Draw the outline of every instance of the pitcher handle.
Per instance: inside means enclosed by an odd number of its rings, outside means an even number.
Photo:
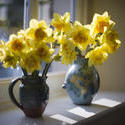
[[[15,85],[19,80],[22,81],[22,78],[18,78],[14,80],[13,79],[9,86],[9,90],[8,88],[9,92],[9,94],[10,98],[15,105],[21,109],[23,109],[23,106],[19,103],[17,101],[13,93],[13,89]]]

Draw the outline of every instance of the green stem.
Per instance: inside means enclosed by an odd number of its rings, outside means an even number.
[[[42,75],[43,80],[45,78],[46,80],[46,76],[48,72],[50,66],[53,60],[51,62],[46,64],[42,74]]]
[[[21,68],[25,77],[26,76],[28,75],[27,71],[23,68]]]

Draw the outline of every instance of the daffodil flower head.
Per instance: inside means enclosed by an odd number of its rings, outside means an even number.
[[[76,20],[73,26],[73,28],[71,34],[70,34],[74,42],[79,49],[83,51],[87,48],[88,44],[90,44],[92,41],[92,39],[90,35],[90,30],[82,25],[82,24],[77,21]]]
[[[25,47],[24,43],[25,42],[16,35],[12,34],[11,36],[10,34],[9,41],[7,43],[8,50],[9,48],[11,52],[12,51],[14,54],[18,54],[22,52]]]
[[[62,63],[64,64],[68,64],[66,65],[71,64],[75,59],[76,61],[77,56],[77,52],[75,52],[75,45],[72,39],[65,38],[67,37],[65,36],[64,35],[60,41],[60,44],[59,55],[62,56]]]
[[[117,34],[116,30],[111,29],[107,29],[102,36],[102,43],[104,43],[103,47],[104,45],[106,49],[107,47],[107,52],[111,54],[113,53],[120,47],[121,43],[121,42],[118,38],[118,32]]]
[[[29,37],[27,37],[26,32],[26,30],[20,30],[17,34],[19,39],[22,41],[23,41],[23,43],[25,46],[24,51],[29,51],[33,46],[35,42],[34,43],[35,40]]]
[[[4,66],[6,68],[10,67],[15,68],[16,68],[16,66],[18,62],[17,58],[7,49],[4,49],[4,53],[3,51],[4,55],[5,56],[2,56],[3,67]]]
[[[116,40],[111,44],[104,43],[102,46],[105,51],[110,54],[113,54],[119,47],[120,49],[121,43],[121,41],[120,40]]]
[[[44,20],[38,22],[37,20],[33,19],[30,21],[30,26],[27,30],[26,28],[26,35],[31,38],[36,40],[37,41],[41,41],[45,39],[49,36],[51,36],[52,32],[53,31],[49,28]]]
[[[35,71],[35,70],[39,70],[37,71],[41,70],[41,61],[39,60],[38,59],[34,53],[35,52],[29,52],[31,53],[26,53],[25,56],[22,57],[20,61],[20,66],[25,69],[26,69],[27,72],[31,73]]]
[[[51,25],[54,26],[57,31],[61,31],[66,32],[70,29],[71,25],[70,20],[70,13],[66,12],[64,15],[64,16],[59,15],[61,14],[54,13],[54,17],[51,22]]]
[[[112,28],[115,24],[115,21],[114,23],[111,19],[110,21],[110,15],[109,17],[108,12],[104,12],[102,15],[98,14],[95,14],[93,18],[93,20],[91,24],[91,30],[92,28],[91,33],[91,35],[95,37],[95,35],[101,32],[102,34],[104,32],[104,28],[107,27],[112,26]]]
[[[105,51],[104,50],[101,46],[99,47],[97,47],[86,54],[85,58],[89,58],[89,63],[88,61],[89,66],[101,64],[105,63],[103,62],[106,61],[108,57],[108,53]]]
[[[51,58],[51,57],[53,53],[52,54],[52,49],[47,46],[46,44],[42,43],[39,47],[35,49],[35,55],[42,61],[47,62],[45,63],[50,63],[52,59]]]

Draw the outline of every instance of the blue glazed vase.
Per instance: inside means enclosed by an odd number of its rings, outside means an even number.
[[[100,82],[99,75],[94,66],[89,67],[88,64],[88,59],[86,59],[83,57],[78,56],[76,61],[71,66],[68,71],[66,75],[65,82],[65,87],[67,92],[69,96],[73,102],[74,104],[78,104],[87,105],[91,104],[91,102],[95,94],[96,93],[97,93],[99,88]]]
[[[49,88],[47,84],[46,85],[46,80],[39,76],[34,77],[31,75],[27,75],[29,76],[23,76],[22,78],[18,78],[12,81],[9,86],[9,95],[13,103],[22,110],[27,117],[31,117],[33,118],[42,116],[43,113],[45,109],[48,102],[49,94]],[[21,83],[19,87],[19,97],[20,103],[17,102],[15,97],[13,93],[13,89],[15,85],[18,81],[21,81]]]

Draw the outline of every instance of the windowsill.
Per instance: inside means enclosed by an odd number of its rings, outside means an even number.
[[[62,124],[66,124],[75,123],[82,120],[87,116],[87,118],[89,117],[88,114],[92,113],[96,115],[97,113],[105,111],[107,109],[111,108],[111,106],[109,103],[109,107],[103,103],[102,104],[94,103],[94,101],[96,101],[100,99],[105,98],[109,101],[109,100],[114,102],[114,106],[116,101],[121,102],[123,102],[125,99],[125,93],[104,92],[99,92],[96,96],[93,101],[93,104],[89,106],[84,106],[74,105],[71,101],[68,96],[59,96],[55,98],[57,99],[50,99],[45,111],[42,118],[34,119],[26,118],[22,111],[18,109],[18,108],[11,104],[11,106],[4,105],[4,107],[1,107],[0,116],[1,125],[8,125],[6,124],[13,125],[41,125],[42,122],[42,125],[53,125],[57,124],[61,125]],[[82,110],[86,112],[86,116],[81,112],[80,114],[79,110]],[[61,119],[62,120],[55,120],[57,119]],[[63,116],[65,118],[61,118]]]
[[[65,90],[62,89],[62,85],[64,82],[65,72],[59,72],[53,73],[55,72],[52,72],[48,73],[47,83],[49,86],[50,89],[51,87],[50,92],[50,98],[54,98],[59,95],[63,95],[65,91]],[[7,78],[3,79],[0,79],[0,104],[4,104],[10,102],[10,99],[8,93],[8,88],[9,84],[13,78]],[[14,88],[14,92],[17,98],[18,98],[19,83],[17,83]]]
[[[13,125],[41,125],[42,122],[42,125],[51,125],[60,124],[58,125],[64,124],[62,125],[77,123],[77,122],[90,117],[93,115],[97,116],[96,115],[97,113],[102,112],[108,109],[117,105],[125,100],[125,92],[105,92],[101,91],[97,93],[93,100],[92,105],[88,106],[86,106],[74,105],[67,95],[65,89],[64,91],[61,87],[61,85],[64,81],[65,72],[61,73],[50,73],[48,76],[48,80],[47,82],[50,88],[50,97],[49,102],[46,108],[42,118],[34,119],[26,118],[22,111],[12,104],[8,96],[8,95],[7,91],[0,97],[1,101],[0,102],[0,124],[3,125],[8,125],[6,124]],[[5,85],[5,83],[1,84],[0,82],[0,88],[1,88],[0,93],[2,89],[1,87],[3,87],[7,88],[5,90],[9,89],[8,88],[9,81],[7,81]],[[7,98],[6,99],[6,100],[3,99]]]

